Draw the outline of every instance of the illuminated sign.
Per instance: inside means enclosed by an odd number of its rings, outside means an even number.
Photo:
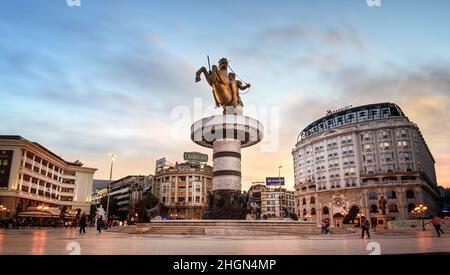
[[[13,152],[12,150],[0,150],[0,187],[8,187],[10,175],[11,166],[12,162]]]
[[[283,177],[266,177],[266,185],[270,186],[271,185],[285,185],[285,178]]]
[[[208,160],[208,156],[209,155],[196,152],[185,152],[184,155],[184,160],[194,162],[207,162]]]

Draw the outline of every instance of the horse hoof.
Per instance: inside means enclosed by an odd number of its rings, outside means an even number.
[[[195,80],[195,82],[197,82],[201,81],[201,78],[200,77],[196,77]]]

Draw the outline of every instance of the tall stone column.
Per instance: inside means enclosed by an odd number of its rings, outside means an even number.
[[[221,139],[213,142],[213,185],[212,187],[213,191],[222,190],[241,190],[241,143],[239,140],[231,139]]]

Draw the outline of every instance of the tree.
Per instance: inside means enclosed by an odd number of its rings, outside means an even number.
[[[155,206],[159,201],[160,200],[156,197],[150,192],[147,192],[140,201],[136,203],[135,208],[135,210],[138,215],[138,220],[141,221],[146,221],[147,219],[147,214],[146,210],[155,207]],[[135,213],[130,213],[133,214]]]

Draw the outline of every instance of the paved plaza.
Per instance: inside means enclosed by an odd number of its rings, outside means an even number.
[[[76,229],[21,229],[17,230],[0,230],[0,254],[57,254],[61,255],[79,252],[83,255],[102,254],[179,255],[247,255],[304,255],[311,254],[315,255],[338,254],[369,254],[379,246],[381,254],[426,253],[450,253],[450,234],[445,234],[438,239],[433,231],[401,232],[372,232],[372,239],[359,239],[359,234],[351,234],[292,236],[244,236],[240,237],[169,235],[131,234],[111,232],[103,232],[99,234],[93,229],[88,229],[86,235],[80,235]]]

